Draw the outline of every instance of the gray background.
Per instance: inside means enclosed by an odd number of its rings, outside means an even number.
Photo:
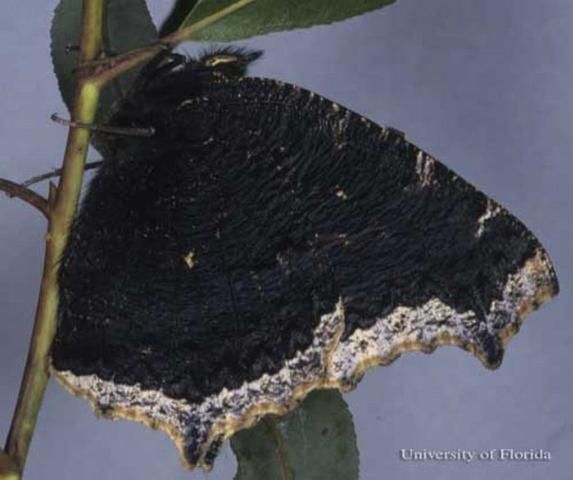
[[[571,408],[573,327],[569,317],[571,312],[573,173],[571,165],[573,104],[573,58],[571,54],[573,3],[569,0],[418,0],[400,0],[392,7],[338,24],[259,38],[245,43],[267,51],[252,73],[272,77],[309,88],[381,123],[404,130],[409,138],[508,208],[537,233],[555,261],[562,289],[560,297],[533,315],[510,345],[504,364],[497,372],[486,371],[477,360],[457,348],[445,347],[431,355],[407,354],[387,368],[373,369],[347,399],[354,415],[359,442],[362,479],[496,479],[568,479],[573,469],[573,412]],[[0,118],[0,176],[21,180],[59,165],[67,130],[48,121],[51,112],[65,113],[50,65],[48,29],[55,1],[29,1],[13,2],[0,16],[1,113]],[[30,454],[27,479],[167,479],[204,478],[202,471],[191,474],[180,468],[175,450],[165,435],[133,423],[97,420],[85,402],[71,397],[55,382],[50,383]],[[19,201],[0,197],[0,437],[4,437],[15,402],[36,301],[43,251],[44,219]],[[543,448],[553,455],[550,462],[404,462],[397,457],[400,448],[454,449]],[[231,479],[236,463],[227,446],[218,460],[210,479]],[[165,14],[169,1],[150,1],[155,16]]]

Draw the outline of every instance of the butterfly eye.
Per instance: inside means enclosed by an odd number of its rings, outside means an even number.
[[[208,58],[204,60],[204,65],[210,67],[216,67],[220,65],[227,64],[237,63],[241,61],[240,57],[233,55],[220,54],[222,55],[216,55]]]

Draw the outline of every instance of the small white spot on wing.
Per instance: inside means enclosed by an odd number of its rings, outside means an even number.
[[[415,168],[418,181],[422,186],[427,186],[431,185],[435,181],[433,177],[434,168],[436,160],[431,157],[422,151],[419,151],[416,157],[416,164]]]
[[[487,222],[498,215],[501,211],[501,207],[492,200],[488,198],[485,212],[477,219],[478,228],[475,235],[477,239],[482,236],[485,231]]]
[[[191,269],[195,266],[196,262],[196,258],[195,253],[192,249],[184,258],[184,260],[188,267]]]

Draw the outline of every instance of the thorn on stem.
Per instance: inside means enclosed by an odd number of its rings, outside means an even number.
[[[62,172],[62,168],[58,168],[46,173],[32,177],[21,183],[22,187],[28,187],[42,181],[61,176]],[[94,169],[99,167],[103,164],[103,160],[97,160],[97,161],[86,162],[84,170],[89,170]]]
[[[44,197],[33,191],[23,186],[12,181],[0,178],[0,191],[4,191],[9,197],[15,197],[20,199],[33,206],[41,212],[43,213],[46,218],[49,218],[49,214],[48,201]]]
[[[149,137],[155,135],[155,129],[151,127],[142,128],[138,127],[118,127],[102,125],[90,124],[64,119],[55,113],[49,118],[56,123],[73,128],[82,128],[87,129],[93,132],[97,132],[123,136],[144,137]]]

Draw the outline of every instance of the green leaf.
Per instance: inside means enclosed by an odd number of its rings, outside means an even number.
[[[185,20],[197,3],[198,0],[176,0],[174,5],[170,13],[164,21],[159,30],[159,36],[163,37],[175,31]]]
[[[253,2],[241,8],[230,15],[216,22],[193,34],[192,40],[223,42],[246,38],[271,32],[305,28],[315,25],[332,23],[365,13],[392,4],[394,0],[267,0],[253,0]],[[238,2],[238,0],[200,0],[195,7],[183,22],[181,27],[188,26]]]
[[[238,459],[238,470],[234,480],[349,480],[358,479],[358,451],[351,413],[338,390],[319,390],[311,393],[298,409],[284,417],[267,416],[254,427],[237,433],[231,440],[231,445]]]
[[[107,0],[104,35],[104,43],[108,55],[122,53],[131,49],[148,45],[157,41],[158,35],[152,19],[147,8],[145,0]],[[82,1],[78,0],[61,0],[55,11],[51,29],[51,53],[55,73],[57,77],[61,95],[69,110],[71,109],[76,82],[74,72],[77,67],[78,55],[77,51],[69,51],[69,47],[78,46],[80,37]],[[109,84],[102,93],[98,115],[98,122],[107,117],[111,109],[112,104],[126,92],[137,73],[138,69],[134,69]]]

